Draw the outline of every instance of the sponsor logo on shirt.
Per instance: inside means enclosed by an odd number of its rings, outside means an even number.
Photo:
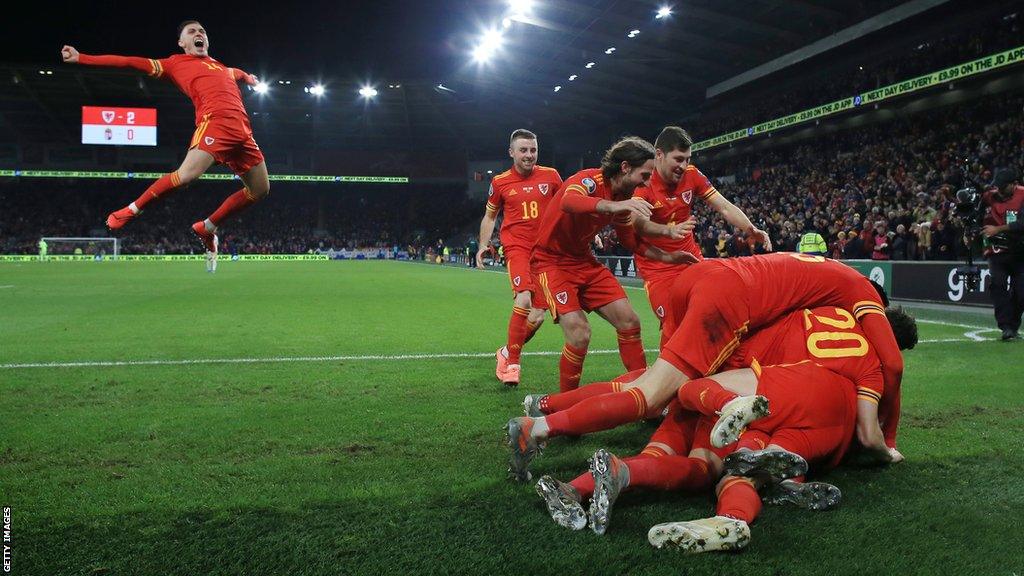
[[[532,186],[526,186],[522,189],[524,193],[528,193],[532,192],[533,188]]]
[[[596,190],[596,183],[593,179],[588,177],[582,180],[582,185],[586,187],[588,191],[588,195],[592,195]]]

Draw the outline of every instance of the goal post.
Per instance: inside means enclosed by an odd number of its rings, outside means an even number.
[[[111,237],[42,237],[40,241],[40,250],[42,250],[42,243],[46,243],[46,255],[69,255],[78,254],[92,256],[101,256],[116,258],[120,255],[120,239]]]

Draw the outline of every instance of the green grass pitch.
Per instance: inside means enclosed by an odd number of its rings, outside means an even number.
[[[525,357],[523,385],[508,391],[494,379],[492,352],[503,341],[511,300],[504,274],[396,262],[222,262],[217,275],[206,275],[201,262],[0,264],[0,505],[12,508],[12,573],[39,575],[146,574],[698,574],[759,575],[844,574],[1024,574],[1024,416],[1024,342],[974,341],[968,333],[993,324],[989,316],[917,309],[923,343],[906,354],[901,445],[908,461],[889,469],[849,466],[825,475],[845,493],[842,507],[828,514],[769,507],[753,526],[753,543],[742,553],[687,557],[649,547],[645,531],[655,523],[706,517],[713,511],[710,495],[632,493],[619,499],[608,535],[566,531],[552,524],[532,487],[507,481],[502,425],[521,410],[522,395],[556,388],[560,330],[547,323],[527,350],[549,354]],[[601,446],[626,456],[641,449],[654,425],[638,424],[576,440],[553,441],[533,469],[567,480],[586,468],[586,458]],[[593,353],[587,359],[583,381],[607,380],[623,371],[617,353]],[[642,290],[629,289],[649,349],[656,345],[656,325]],[[595,352],[615,348],[614,330],[593,316]]]

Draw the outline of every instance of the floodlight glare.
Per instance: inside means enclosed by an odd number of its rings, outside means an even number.
[[[315,96],[323,96],[325,92],[325,88],[320,84],[316,84],[308,88],[308,93]]]
[[[473,57],[476,62],[481,63],[489,61],[492,56],[500,49],[503,40],[502,33],[496,29],[491,29],[484,33],[479,43],[473,52]]]
[[[512,26],[512,19],[505,17],[502,21],[502,27],[506,29]]]
[[[512,13],[516,16],[524,16],[530,13],[533,8],[533,0],[509,0],[509,6]]]
[[[268,84],[260,80],[253,88],[254,91],[259,94],[264,94],[268,92],[269,88]]]
[[[656,18],[661,19],[665,18],[671,15],[672,11],[670,6],[663,6],[656,12]]]
[[[359,94],[363,97],[368,99],[376,97],[378,95],[378,91],[374,88],[370,86],[364,86],[359,90]]]

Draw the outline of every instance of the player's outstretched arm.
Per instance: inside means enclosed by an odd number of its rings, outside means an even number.
[[[738,229],[748,234],[759,236],[761,239],[766,251],[772,251],[773,247],[769,235],[764,231],[754,226],[745,213],[722,195],[720,193],[713,196],[707,200],[710,205],[718,212],[719,212],[728,223]]]
[[[163,73],[161,66],[157,60],[139,57],[111,55],[90,55],[81,53],[71,46],[66,45],[61,49],[62,58],[65,63],[75,63],[84,65],[132,68],[154,76],[159,76]]]
[[[258,82],[258,78],[254,75],[248,73],[240,69],[234,68],[230,68],[231,74],[234,80],[239,81],[244,81],[247,85],[251,86],[255,86]]]
[[[882,462],[888,463],[894,460],[887,445],[878,419],[878,408],[876,404],[868,400],[858,399],[857,404],[857,416],[856,429],[857,437],[862,446],[873,456]]]

